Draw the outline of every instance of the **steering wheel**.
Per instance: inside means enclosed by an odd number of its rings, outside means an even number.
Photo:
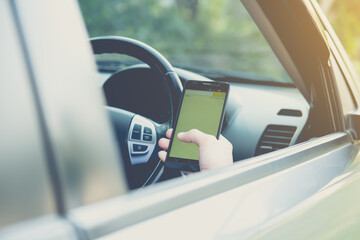
[[[147,185],[156,182],[164,170],[164,166],[157,156],[157,143],[160,138],[165,136],[166,130],[172,126],[183,88],[180,79],[169,62],[157,51],[151,47],[139,41],[123,37],[107,36],[105,37],[98,37],[90,39],[94,54],[111,53],[124,54],[137,59],[149,65],[152,70],[158,75],[166,89],[166,95],[170,104],[170,115],[168,120],[164,123],[159,123],[138,114],[122,109],[111,107],[106,107],[109,113],[115,132],[122,155],[122,158],[126,172],[129,186],[132,189]],[[116,76],[115,72],[107,81]]]

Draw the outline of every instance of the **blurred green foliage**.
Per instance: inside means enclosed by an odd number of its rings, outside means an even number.
[[[239,0],[214,0],[210,1],[190,0],[95,0],[79,0],[80,5],[90,36],[112,35],[125,36],[145,42],[159,51],[175,65],[199,66],[216,69],[258,73],[273,77],[281,81],[290,81],[287,75],[258,29]]]
[[[209,1],[189,0],[80,0],[79,1],[90,36],[114,35],[125,36],[145,42],[163,54],[174,64],[193,66],[198,66],[217,69],[259,73],[287,81],[288,77],[261,34],[241,4],[239,0],[215,0]],[[360,0],[317,0],[324,10],[353,62],[360,73]]]

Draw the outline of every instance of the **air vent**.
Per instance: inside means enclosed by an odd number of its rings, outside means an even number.
[[[300,117],[302,116],[302,112],[300,110],[286,109],[281,109],[278,113],[277,115],[289,116],[296,117]]]
[[[257,147],[256,149],[255,156],[278,150],[284,148],[288,147],[292,139],[297,128],[293,126],[273,125],[268,125],[261,137]]]

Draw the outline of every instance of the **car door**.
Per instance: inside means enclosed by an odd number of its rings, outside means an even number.
[[[201,173],[182,179],[175,180],[92,205],[71,210],[68,216],[89,239],[101,238],[106,239],[133,239],[151,237],[161,239],[182,239],[187,238],[210,239],[217,238],[224,239],[250,238],[265,231],[273,219],[278,218],[318,192],[336,177],[346,172],[358,154],[358,144],[353,133],[354,127],[348,117],[350,112],[356,109],[358,92],[347,82],[355,79],[346,77],[346,69],[341,68],[341,60],[333,51],[334,46],[326,42],[327,34],[322,32],[324,28],[318,20],[312,1],[242,1],[292,78],[311,106],[315,105],[312,124],[306,127],[316,132],[315,137],[286,149],[241,161],[226,169]]]
[[[121,170],[108,119],[104,113],[102,96],[97,87],[92,56],[85,29],[76,2],[71,1],[0,1],[1,18],[0,29],[3,35],[1,50],[1,120],[0,162],[1,168],[0,239],[77,239],[81,237],[72,223],[64,215],[70,209],[106,199],[120,194],[124,191]]]
[[[1,134],[0,143],[0,239],[77,239],[77,235],[72,225],[65,219],[59,215],[58,194],[55,187],[54,179],[50,174],[50,154],[46,149],[47,142],[45,129],[38,98],[34,90],[34,81],[24,47],[17,17],[12,1],[0,1],[0,28],[2,39],[0,49],[0,119],[0,130]]]
[[[317,137],[282,150],[241,161],[227,168],[177,179],[150,187],[140,191],[126,192],[124,177],[108,120],[101,105],[103,101],[95,80],[95,66],[78,6],[74,1],[53,1],[37,0],[32,2],[12,1],[11,12],[15,14],[19,36],[14,37],[14,41],[22,41],[21,49],[27,54],[20,59],[26,59],[28,66],[22,71],[10,71],[4,78],[18,72],[28,72],[32,80],[30,94],[34,100],[24,100],[24,104],[35,101],[38,111],[20,119],[30,120],[25,124],[29,127],[33,118],[33,130],[40,124],[41,142],[30,149],[45,148],[37,155],[46,154],[38,165],[44,169],[44,161],[51,167],[38,171],[41,178],[33,190],[54,192],[52,208],[39,210],[37,216],[54,215],[65,225],[63,239],[73,235],[75,229],[78,237],[88,239],[128,239],[149,238],[170,239],[197,238],[201,239],[222,238],[247,238],[265,230],[269,222],[315,194],[332,180],[346,171],[357,155],[358,147],[354,142],[356,136],[348,132],[353,127],[344,115],[356,105],[354,96],[345,110],[345,101],[337,93],[339,75],[322,59],[311,72],[302,74],[306,69],[295,53],[289,54],[294,46],[283,44],[290,40],[284,38],[276,22],[269,15],[282,15],[276,9],[287,1],[272,1],[272,8],[266,8],[266,1],[243,1],[252,15],[293,79],[297,79],[298,88],[305,93],[312,81],[316,81],[315,91],[321,99],[319,105],[325,109],[316,113],[329,115],[324,124],[327,131],[320,131]],[[16,222],[34,217],[30,216],[5,223],[18,233],[21,227],[14,227]],[[317,27],[310,21],[320,44],[325,44],[323,36],[316,31]],[[11,179],[4,189],[9,192],[17,185]],[[309,12],[313,9],[307,0],[299,3]],[[296,46],[310,54],[306,45],[299,41]],[[340,71],[346,71],[340,67],[342,62],[334,53],[332,57],[338,63]],[[37,209],[32,205],[24,204],[24,209]],[[27,199],[24,194],[11,199]],[[46,226],[52,220],[46,220],[39,225]],[[51,234],[57,231],[40,230],[41,234],[45,232]],[[17,212],[17,205],[13,204],[11,212]],[[22,135],[17,132],[16,137],[23,141]],[[287,25],[291,27],[295,23],[289,20]],[[304,80],[304,76],[308,76],[309,86]],[[323,50],[329,45],[320,45]],[[311,101],[311,93],[306,98]],[[33,137],[30,142],[36,145]],[[24,156],[15,156],[17,160]],[[10,9],[7,4],[4,9]]]

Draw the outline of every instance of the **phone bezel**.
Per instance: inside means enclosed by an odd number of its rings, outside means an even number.
[[[218,128],[216,138],[219,139],[224,119],[225,110],[230,88],[229,84],[225,82],[216,82],[204,81],[188,80],[185,85],[184,89],[178,109],[176,119],[174,123],[173,132],[174,133],[176,132],[176,128],[184,97],[186,90],[196,90],[211,91],[216,90],[216,92],[225,92],[226,94],[225,99],[222,110],[219,127]],[[175,168],[187,171],[200,171],[199,164],[199,160],[186,159],[182,158],[174,157],[170,157],[169,154],[170,153],[174,137],[177,137],[173,135],[170,140],[169,147],[167,152],[168,152],[165,163],[166,167]]]

